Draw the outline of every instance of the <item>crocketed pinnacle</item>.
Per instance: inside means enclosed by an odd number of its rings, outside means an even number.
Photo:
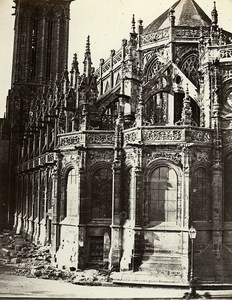
[[[214,7],[211,14],[212,18],[212,28],[215,29],[217,28],[218,20],[218,13],[216,7],[216,1],[214,1]]]
[[[92,76],[91,75],[92,63],[91,57],[90,44],[90,36],[88,35],[86,43],[86,48],[84,60],[84,74],[88,77]]]
[[[133,13],[132,19],[131,25],[132,24],[131,30],[132,28],[132,33],[135,33],[135,26],[136,28],[135,23],[136,25],[135,20],[135,15]]]

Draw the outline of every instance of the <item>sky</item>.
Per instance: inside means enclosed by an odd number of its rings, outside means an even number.
[[[131,27],[131,23],[132,15],[135,14],[135,20],[142,19],[145,27],[160,15],[173,4],[177,1],[175,0],[76,0],[71,3],[70,35],[69,40],[69,66],[70,66],[73,54],[77,53],[81,71],[84,54],[86,38],[90,34],[91,52],[94,67],[98,68],[100,58],[108,59],[111,49],[120,49],[122,38],[128,38]],[[14,16],[10,16],[13,12],[13,0],[0,0],[0,117],[3,117],[5,110],[6,97],[11,85],[12,58],[13,52]],[[217,8],[219,15],[219,26],[228,31],[232,31],[232,0],[217,0]],[[210,18],[213,5],[213,0],[195,0]]]

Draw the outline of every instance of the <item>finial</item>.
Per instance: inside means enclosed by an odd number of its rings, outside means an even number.
[[[132,20],[131,24],[132,22],[132,28],[131,26],[132,30],[132,33],[135,33],[135,16],[133,13]]]
[[[78,66],[79,64],[77,59],[77,55],[75,52],[73,56],[72,66],[72,70],[75,70],[79,72]]]
[[[217,29],[218,19],[218,13],[216,7],[216,1],[214,1],[214,7],[211,14],[212,18],[212,25],[213,29]]]
[[[86,44],[86,53],[89,53],[90,51],[90,37],[88,34]]]
[[[140,19],[138,21],[139,26],[138,24],[138,33],[141,34],[143,33],[143,21],[144,20]]]

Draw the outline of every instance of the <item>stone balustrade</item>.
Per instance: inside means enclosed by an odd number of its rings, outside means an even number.
[[[188,127],[179,126],[165,127],[152,126],[146,127],[145,126],[141,128],[134,128],[128,129],[124,131],[124,144],[125,146],[129,144],[137,143],[150,144],[174,143],[192,142],[193,143],[212,143],[213,139],[213,133],[211,129],[204,128]]]

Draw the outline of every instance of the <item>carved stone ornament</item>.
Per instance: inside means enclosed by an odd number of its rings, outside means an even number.
[[[181,165],[182,156],[181,153],[175,152],[168,152],[161,150],[163,151],[160,151],[149,153],[146,154],[146,158],[147,164],[156,159],[165,159],[170,160],[177,164],[177,165]]]
[[[198,162],[210,162],[212,157],[212,154],[210,149],[208,150],[204,150],[197,148],[198,149],[194,149],[192,153],[192,161],[193,163]]]
[[[146,141],[180,141],[182,138],[182,130],[180,130],[174,129],[170,130],[152,129],[151,130],[147,130],[143,132],[143,140]]]
[[[92,151],[92,150],[88,152],[88,164],[89,166],[95,164],[96,162],[103,161],[111,163],[113,162],[113,152],[109,150],[99,151],[101,150],[96,150]]]
[[[192,141],[207,142],[212,142],[212,133],[210,132],[198,130],[191,130],[191,137]]]

